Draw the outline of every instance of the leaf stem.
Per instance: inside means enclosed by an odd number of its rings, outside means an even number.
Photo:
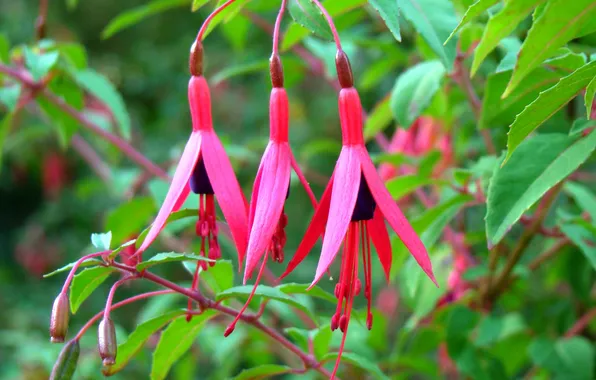
[[[323,14],[330,28],[338,51],[342,51],[341,41],[334,23],[333,20],[327,11],[318,0],[310,0],[315,3],[315,4]]]

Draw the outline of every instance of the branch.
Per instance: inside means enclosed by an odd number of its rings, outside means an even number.
[[[79,134],[74,134],[71,140],[71,144],[74,150],[78,152],[83,159],[91,168],[102,181],[107,183],[111,182],[111,172],[109,167],[104,163],[102,159],[89,143]]]
[[[99,126],[86,118],[83,114],[68,104],[61,98],[44,88],[43,83],[35,82],[28,72],[10,67],[0,63],[0,71],[15,79],[30,89],[35,94],[40,94],[57,107],[77,121],[84,127],[106,140],[119,149],[125,155],[140,166],[146,171],[157,177],[167,180],[170,179],[166,171],[154,163],[136,149],[126,141],[115,135],[103,129]]]

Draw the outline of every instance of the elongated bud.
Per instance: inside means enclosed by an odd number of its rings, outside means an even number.
[[[273,54],[270,59],[270,75],[273,88],[283,88],[284,86],[283,66],[282,65],[281,60],[278,54]]]
[[[112,320],[108,318],[103,318],[99,325],[98,332],[98,347],[100,355],[103,361],[103,366],[110,366],[114,364],[117,352],[117,344],[115,328]]]
[[[70,311],[68,299],[66,293],[60,293],[53,303],[52,311],[50,321],[50,335],[52,343],[62,343],[67,333],[69,321],[69,315]]]
[[[76,368],[80,352],[80,346],[78,340],[70,340],[63,348],[56,362],[55,363],[50,376],[50,380],[68,380],[72,379]]]
[[[191,47],[189,61],[189,68],[191,75],[196,76],[202,76],[203,72],[203,47],[201,41],[195,41]]]
[[[352,88],[354,83],[353,79],[353,75],[350,62],[347,56],[343,50],[338,50],[336,57],[336,67],[337,71],[338,79],[342,88]]]

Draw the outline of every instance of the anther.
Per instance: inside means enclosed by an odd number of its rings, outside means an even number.
[[[354,83],[353,79],[353,75],[351,67],[349,60],[347,56],[343,50],[338,50],[336,57],[336,67],[337,71],[338,79],[342,88],[352,88]]]
[[[339,322],[340,318],[339,313],[338,315],[337,313],[333,315],[331,319],[330,327],[332,331],[335,331],[338,327]]]
[[[339,320],[339,327],[342,333],[345,333],[347,325],[347,318],[345,314],[341,316]]]
[[[189,64],[189,68],[191,75],[196,76],[203,76],[203,47],[201,41],[195,41],[191,47],[190,51]]]
[[[273,88],[283,88],[284,86],[283,66],[282,65],[281,60],[278,54],[273,54],[270,59],[270,75]]]
[[[368,330],[370,330],[372,329],[373,321],[373,317],[372,313],[368,313],[366,323]]]

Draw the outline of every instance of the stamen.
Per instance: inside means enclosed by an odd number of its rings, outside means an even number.
[[[370,331],[372,329],[373,317],[371,310],[372,294],[372,269],[371,252],[370,237],[368,233],[368,223],[365,221],[360,223],[362,223],[362,227],[364,231],[363,248],[364,249],[363,254],[366,258],[368,264],[365,268],[365,296],[367,299],[367,322],[366,320],[367,327]]]
[[[262,261],[262,263],[260,268],[252,290],[246,302],[233,321],[226,329],[224,333],[224,337],[228,336],[234,331],[236,324],[243,314],[248,307],[255,293],[265,267],[267,261],[268,255],[268,251],[266,251]]]

